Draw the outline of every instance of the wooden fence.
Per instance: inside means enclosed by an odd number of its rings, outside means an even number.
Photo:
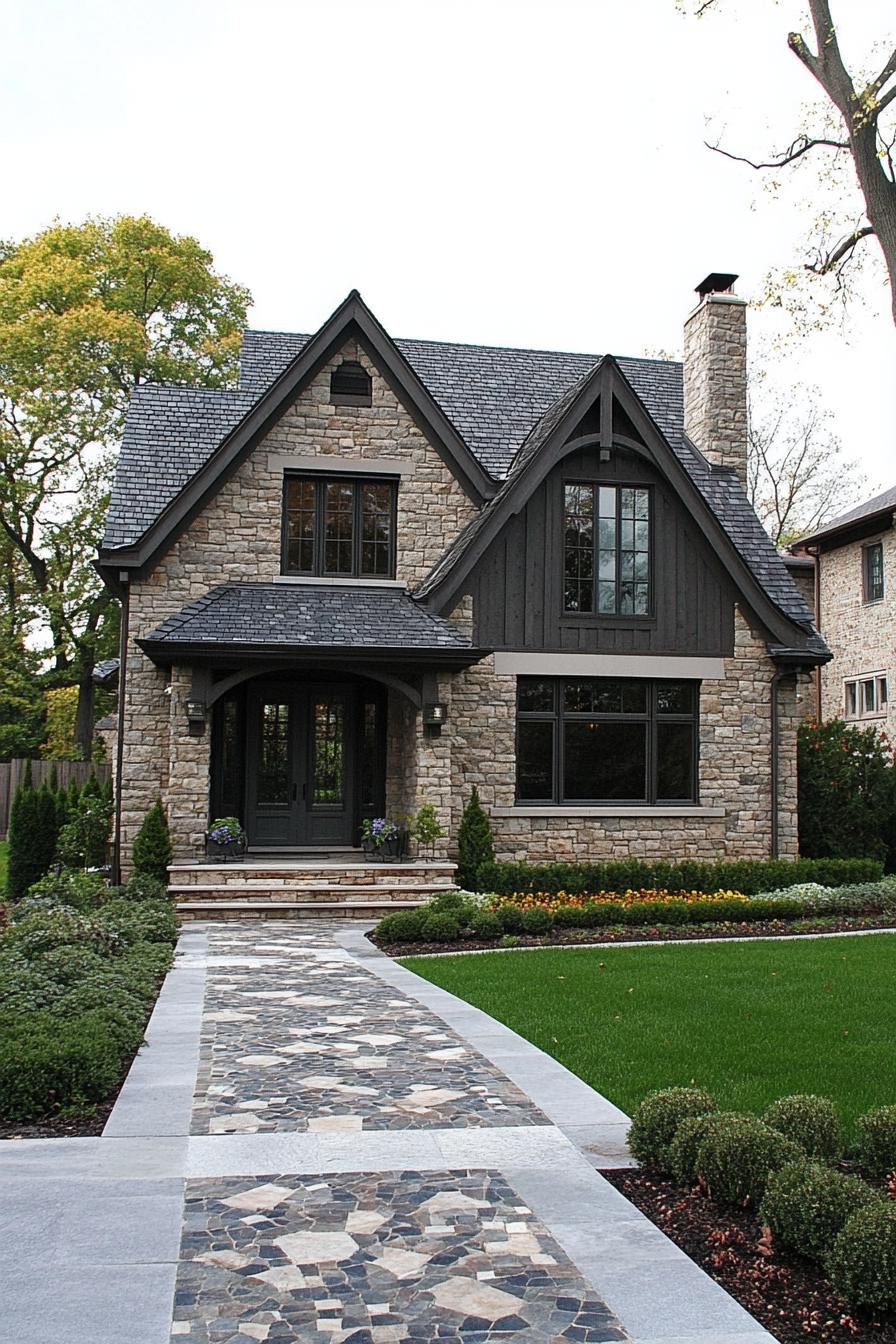
[[[49,780],[54,768],[60,787],[68,787],[73,779],[79,784],[84,784],[93,770],[99,782],[103,784],[110,774],[110,765],[106,762],[94,763],[87,761],[58,761],[38,760],[31,762],[32,782],[37,787]],[[26,759],[0,760],[0,838],[6,839],[11,802],[24,776],[28,763]]]

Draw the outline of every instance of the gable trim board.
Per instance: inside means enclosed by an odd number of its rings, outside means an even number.
[[[354,289],[242,419],[135,543],[121,548],[100,549],[99,570],[118,589],[121,581],[115,574],[116,569],[146,571],[255,449],[286,408],[341,345],[355,337],[471,499],[480,506],[495,493],[496,486],[399,350]]]
[[[626,378],[614,357],[606,355],[599,365],[567,393],[536,425],[517,455],[513,468],[501,490],[468,525],[418,590],[417,596],[438,612],[448,612],[462,595],[464,583],[510,517],[519,512],[555,466],[586,443],[585,437],[570,438],[583,417],[600,398],[600,433],[586,439],[607,449],[621,440],[612,431],[612,399],[616,399],[644,440],[643,446],[626,439],[626,445],[650,459],[687,510],[707,542],[717,554],[736,589],[777,645],[796,648],[795,635],[813,636],[812,626],[799,624],[773,603],[742,557]],[[827,653],[819,648],[801,649],[806,665],[826,661]],[[733,473],[716,470],[713,475],[733,478]]]

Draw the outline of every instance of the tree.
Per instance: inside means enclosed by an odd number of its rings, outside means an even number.
[[[458,834],[458,862],[456,880],[461,887],[470,890],[477,890],[477,873],[482,864],[494,862],[494,845],[490,820],[479,799],[478,790],[474,785],[469,802],[464,809]]]
[[[149,875],[168,885],[168,867],[172,858],[172,849],[167,819],[160,801],[156,801],[148,810],[133,845],[133,865],[134,872]]]
[[[896,775],[889,741],[873,727],[859,728],[836,719],[821,723],[812,722],[801,725],[798,735],[799,825],[800,853],[806,857],[869,857],[886,859],[890,871],[896,861]]]
[[[233,375],[250,296],[246,290],[215,271],[211,255],[193,238],[176,236],[147,217],[91,218],[79,225],[55,224],[33,238],[0,244],[0,532],[5,542],[0,603],[8,620],[22,598],[48,636],[55,685],[77,684],[79,696],[75,735],[83,757],[89,758],[93,729],[93,668],[97,659],[117,652],[117,606],[100,585],[92,563],[101,536],[113,457],[131,390],[146,381],[223,386]]]
[[[829,428],[830,414],[819,409],[818,394],[807,388],[801,395],[772,403],[766,413],[757,415],[751,406],[749,433],[747,481],[748,495],[760,519],[776,545],[785,545],[812,531],[833,516],[846,511],[859,497],[863,480],[856,462],[845,459],[840,442]]]
[[[833,221],[822,218],[812,259],[804,262],[804,271],[816,276],[831,276],[837,289],[843,289],[850,268],[860,256],[865,239],[876,238],[889,278],[893,318],[896,323],[896,172],[893,159],[896,152],[896,46],[870,79],[858,78],[846,69],[829,0],[807,0],[814,36],[815,51],[803,35],[792,31],[786,39],[789,47],[826,95],[814,127],[795,134],[786,149],[767,160],[754,160],[713,146],[709,147],[758,170],[774,171],[804,161],[806,156],[850,162],[860,193],[855,202],[843,200],[838,232]],[[717,6],[717,0],[697,0],[696,13],[702,14]]]

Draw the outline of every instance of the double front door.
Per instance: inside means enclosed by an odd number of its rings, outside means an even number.
[[[261,686],[250,693],[247,708],[247,765],[249,838],[254,846],[340,846],[354,844],[356,773],[355,693],[352,687],[286,683]]]

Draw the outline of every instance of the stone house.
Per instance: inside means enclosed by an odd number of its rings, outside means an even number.
[[[795,729],[812,670],[828,657],[803,598],[746,500],[746,309],[724,275],[703,282],[685,328],[685,363],[392,339],[354,291],[313,336],[246,331],[238,389],[141,386],[130,407],[99,565],[106,581],[124,602],[118,740],[119,848],[124,864],[148,805],[163,799],[179,863],[200,858],[210,817],[237,815],[257,855],[355,848],[365,818],[405,816],[430,801],[447,832],[439,857],[452,855],[462,809],[475,784],[491,817],[499,858],[794,856],[797,851]]]
[[[896,678],[896,485],[828,523],[793,547],[797,556],[814,561],[816,619],[834,656],[818,673],[816,705],[817,716],[826,720],[838,716],[862,726],[873,724],[896,740],[896,709],[888,693]]]

